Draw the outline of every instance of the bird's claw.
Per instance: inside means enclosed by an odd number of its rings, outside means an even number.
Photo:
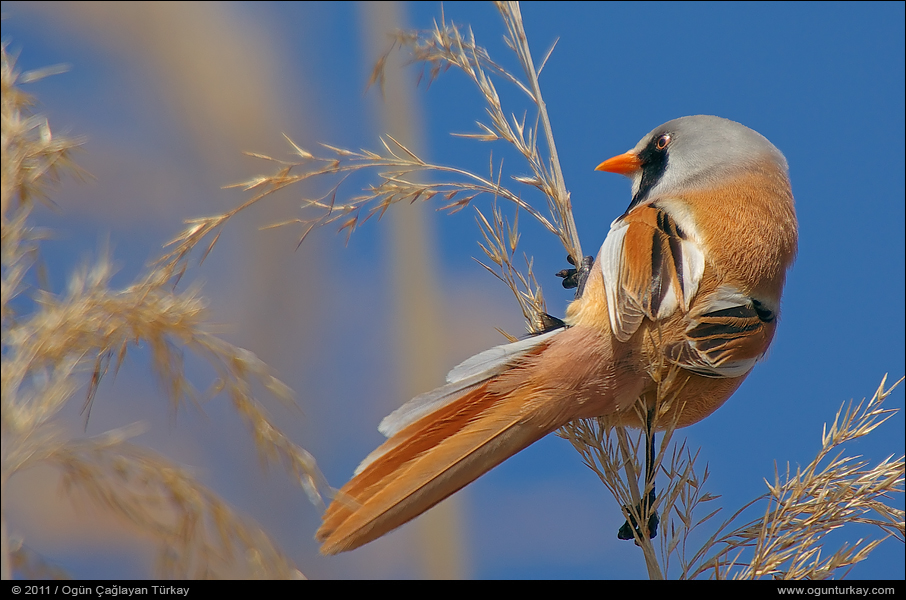
[[[628,507],[624,507],[629,515],[628,519],[624,523],[620,528],[618,532],[618,539],[623,540],[628,540],[635,539],[636,534],[640,537],[643,535],[636,521]],[[648,518],[647,528],[649,540],[657,537],[657,530],[659,523],[659,517],[657,511],[653,511]],[[647,501],[649,507],[655,502],[655,494],[653,490],[650,493]],[[637,513],[643,514],[642,502],[637,508]]]
[[[581,261],[581,265],[577,268],[565,269],[557,273],[556,276],[563,278],[562,284],[564,288],[569,289],[577,288],[575,298],[578,299],[583,294],[585,283],[594,263],[594,257],[588,255]],[[577,266],[572,256],[567,256],[567,260],[572,266]]]

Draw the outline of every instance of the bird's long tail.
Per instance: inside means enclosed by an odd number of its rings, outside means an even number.
[[[377,538],[417,516],[503,461],[561,425],[550,421],[543,413],[542,403],[526,398],[523,389],[503,399],[490,391],[487,382],[467,393],[459,400],[411,425],[386,442],[390,449],[372,462],[345,486],[328,509],[316,537],[323,543],[321,552],[331,554],[353,549]]]
[[[392,436],[365,460],[354,478],[341,489],[326,512],[316,538],[322,542],[321,553],[332,554],[354,549],[379,537],[419,515],[506,459],[564,424],[571,417],[563,412],[563,403],[551,402],[551,391],[539,389],[531,382],[532,361],[547,347],[549,340],[542,338],[517,343],[516,351],[509,350],[515,345],[502,346],[477,356],[450,372],[448,385],[409,403],[382,423],[382,431]]]

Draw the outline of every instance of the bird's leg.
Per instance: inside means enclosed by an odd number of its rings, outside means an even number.
[[[659,517],[656,509],[653,509],[656,498],[655,487],[656,465],[656,458],[654,420],[655,408],[648,409],[646,425],[646,435],[648,443],[646,446],[646,469],[645,488],[650,487],[650,491],[643,502],[644,510],[640,514],[649,514],[648,523],[648,528],[650,539],[656,538],[659,521]]]
[[[650,508],[656,500],[655,485],[655,435],[653,424],[654,409],[648,409],[645,434],[646,440],[645,490],[650,488],[648,493],[644,495],[636,512],[641,516],[649,514],[647,522],[648,538],[652,539],[656,537],[659,523],[659,517],[657,511]],[[633,530],[641,537],[642,533],[630,511],[629,518],[618,531],[618,539],[627,540],[635,538]]]
[[[577,268],[565,269],[557,273],[556,276],[563,278],[562,284],[564,288],[569,289],[576,288],[575,299],[581,298],[584,289],[585,283],[592,267],[594,263],[594,256],[586,256]],[[572,256],[567,256],[567,260],[572,266],[577,266]]]

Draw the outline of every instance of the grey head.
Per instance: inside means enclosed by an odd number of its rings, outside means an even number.
[[[789,168],[783,154],[761,134],[741,124],[721,117],[706,115],[697,115],[674,119],[652,130],[629,153],[637,156],[641,164],[635,171],[624,173],[632,178],[633,199],[628,211],[649,199],[680,193],[684,189],[710,187],[737,173],[753,167],[779,169],[785,177]]]

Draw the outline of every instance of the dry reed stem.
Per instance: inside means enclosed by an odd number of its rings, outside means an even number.
[[[334,178],[326,193],[319,197],[302,199],[301,215],[272,226],[297,225],[301,227],[300,244],[314,228],[333,224],[348,235],[375,215],[379,218],[396,202],[441,201],[439,209],[452,213],[463,209],[482,193],[512,203],[518,211],[526,212],[560,240],[569,255],[579,264],[582,253],[557,155],[549,120],[538,82],[539,69],[534,68],[517,3],[496,3],[507,27],[506,44],[515,52],[525,73],[524,81],[501,68],[475,41],[471,30],[464,31],[443,19],[431,30],[419,32],[397,32],[391,52],[398,47],[409,52],[413,62],[422,63],[428,71],[429,82],[451,67],[458,68],[475,84],[485,101],[489,123],[478,122],[479,133],[461,135],[482,141],[504,141],[514,147],[525,160],[532,175],[512,175],[511,180],[541,192],[545,208],[536,207],[515,190],[503,184],[502,165],[490,159],[487,177],[452,166],[437,164],[424,159],[390,136],[382,137],[380,150],[349,150],[323,144],[326,155],[320,156],[300,147],[287,137],[294,156],[290,161],[255,153],[249,155],[276,164],[276,172],[233,185],[255,193],[248,201],[226,213],[195,219],[171,243],[171,250],[162,263],[167,273],[179,276],[184,270],[190,251],[203,240],[207,240],[207,252],[216,242],[223,227],[233,216],[279,190],[310,179]],[[531,331],[539,331],[544,304],[540,286],[531,272],[531,260],[527,261],[528,270],[524,273],[512,263],[518,237],[514,215],[511,237],[497,227],[502,218],[495,205],[490,220],[479,211],[479,224],[488,243],[481,247],[498,269],[495,273],[515,294]],[[497,92],[493,77],[498,77],[526,93],[537,112],[535,126],[526,126],[526,118],[507,117]],[[340,190],[350,175],[366,171],[375,174],[378,182],[366,187],[357,194],[341,200]],[[382,84],[386,56],[377,64],[371,80]]]
[[[69,157],[80,141],[53,135],[45,118],[29,112],[33,100],[17,87],[35,74],[20,77],[4,46],[2,50],[2,357],[2,485],[5,493],[14,474],[40,464],[53,466],[63,474],[66,490],[77,488],[161,545],[160,573],[171,577],[300,577],[300,573],[261,529],[240,517],[182,467],[127,442],[127,432],[119,431],[88,439],[66,435],[57,414],[74,399],[89,407],[103,377],[119,368],[130,349],[147,346],[157,376],[173,406],[225,394],[249,428],[263,460],[281,462],[315,503],[320,503],[319,486],[325,485],[312,456],[285,436],[266,413],[254,390],[261,389],[290,404],[293,394],[258,357],[217,337],[209,329],[204,301],[196,289],[174,292],[174,269],[152,268],[132,285],[120,290],[110,289],[111,266],[106,257],[74,274],[64,294],[29,288],[25,279],[38,259],[42,234],[29,223],[34,200],[46,198],[48,189],[65,172],[74,168]],[[207,392],[199,393],[188,380],[182,361],[184,351],[198,355],[217,373]],[[21,544],[9,545],[7,516],[3,514],[3,577],[11,576],[13,564],[38,564]]]
[[[659,534],[661,542],[660,561],[648,529],[649,519],[656,514],[669,516],[678,504],[681,511],[691,513],[683,504],[691,499],[707,478],[707,471],[700,482],[694,468],[695,457],[685,447],[685,441],[677,448],[671,445],[682,408],[673,406],[686,381],[677,365],[667,365],[661,352],[661,364],[650,375],[658,383],[656,394],[639,397],[630,414],[575,421],[560,429],[558,435],[570,441],[583,458],[586,465],[595,472],[622,509],[627,522],[640,524],[632,530],[635,545],[641,547],[650,579],[663,579],[666,575],[671,553],[679,542],[672,521],[668,531],[662,526]],[[660,443],[646,465],[638,455],[643,455],[655,431],[660,435]],[[658,473],[667,474],[666,483],[658,490],[653,504],[648,502]],[[698,523],[689,525],[686,532],[708,519],[710,515]],[[699,502],[711,501],[713,497],[702,495]],[[673,454],[668,466],[664,464],[668,454]],[[629,430],[631,426],[639,429],[634,433]],[[646,426],[637,428],[640,422]]]

